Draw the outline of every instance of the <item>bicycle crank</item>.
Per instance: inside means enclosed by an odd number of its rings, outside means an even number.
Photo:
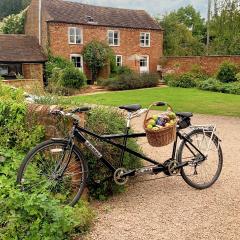
[[[170,161],[168,164],[167,169],[169,175],[172,176],[177,175],[179,172],[180,171],[179,164],[176,160],[172,160],[174,161]]]
[[[126,184],[128,182],[129,178],[128,176],[123,176],[126,172],[127,174],[127,170],[124,168],[118,168],[114,173],[114,180],[116,184],[121,186]]]

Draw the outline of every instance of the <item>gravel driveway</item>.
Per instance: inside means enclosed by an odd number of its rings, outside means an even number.
[[[126,192],[112,198],[106,202],[96,204],[98,218],[91,232],[85,239],[108,240],[131,240],[135,239],[144,240],[156,240],[169,239],[187,240],[206,239],[210,240],[233,239],[240,240],[240,135],[240,118],[219,117],[195,115],[192,122],[196,124],[211,123],[216,123],[222,139],[222,145],[224,156],[224,165],[222,173],[219,179],[211,188],[201,191],[193,189],[186,184],[181,177],[166,178],[154,181],[138,182],[135,180],[152,179],[152,176],[147,176],[131,181]],[[141,139],[140,143],[145,153],[149,156],[157,159],[161,162],[169,156],[169,147],[159,149],[150,147],[146,142],[146,139]],[[131,123],[136,131],[142,130],[141,119],[136,119]],[[163,177],[161,174],[156,177]]]

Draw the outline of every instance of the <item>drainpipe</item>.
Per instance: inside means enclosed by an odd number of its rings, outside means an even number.
[[[39,45],[41,45],[41,31],[42,25],[41,27],[42,23],[41,25],[42,17],[42,0],[39,0],[39,14],[38,12],[39,20],[38,18],[39,22],[39,27],[38,25],[39,31]]]

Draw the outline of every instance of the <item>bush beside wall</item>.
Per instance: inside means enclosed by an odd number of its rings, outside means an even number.
[[[121,74],[115,77],[102,82],[102,84],[111,90],[126,90],[135,89],[146,88],[155,87],[158,85],[159,81],[159,76],[156,74],[151,74],[145,73],[145,74],[127,73],[123,73],[125,74]]]
[[[30,240],[34,239],[39,240],[54,239],[58,240],[67,239],[71,239],[73,235],[81,233],[87,230],[93,218],[93,214],[87,204],[82,202],[74,208],[60,206],[58,200],[51,198],[49,191],[44,191],[40,194],[34,192],[30,194],[21,191],[16,184],[16,174],[21,162],[27,151],[41,141],[44,135],[44,131],[43,127],[35,124],[32,126],[26,121],[27,107],[24,101],[23,92],[20,90],[14,90],[7,86],[0,84],[0,176],[0,239],[21,239]],[[35,121],[34,116],[32,120]]]

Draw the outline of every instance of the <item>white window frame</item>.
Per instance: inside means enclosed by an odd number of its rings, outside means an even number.
[[[123,56],[121,55],[116,55],[116,66],[121,66],[119,67],[123,66]],[[121,59],[120,63],[119,61],[118,63],[118,57],[122,58]],[[119,62],[120,65],[118,65]]]
[[[81,66],[83,67],[78,67],[74,66],[77,68],[83,72],[84,72],[83,57],[81,54],[70,54],[70,61],[74,63],[72,60],[73,57],[80,57],[81,61]]]
[[[139,68],[141,74],[144,73],[149,73],[150,69],[150,59],[149,55],[141,55],[139,59],[139,66],[140,70]],[[147,67],[146,65],[147,71],[141,72],[141,68],[140,64],[141,58],[146,58],[147,60]]]
[[[118,30],[108,30],[107,35],[108,42],[109,46],[120,46],[120,31]],[[114,34],[113,35],[113,42],[111,45],[109,42],[110,37],[109,36],[110,33]],[[116,32],[117,34],[118,32],[118,39],[117,37],[118,41],[118,44],[114,44],[115,40],[114,36]]]
[[[149,32],[140,32],[140,43],[140,47],[150,47],[151,45],[151,33]],[[149,43],[147,46],[146,41],[146,36],[149,35]],[[141,42],[142,41],[142,37],[144,36],[144,43]]]
[[[69,44],[74,45],[83,44],[83,29],[78,27],[69,27],[68,30],[68,40]],[[76,32],[78,28],[80,30],[80,34],[81,42],[79,43],[77,43],[77,36]],[[70,35],[70,33],[73,28],[74,30],[74,35]],[[71,42],[71,36],[74,36],[74,42]]]

